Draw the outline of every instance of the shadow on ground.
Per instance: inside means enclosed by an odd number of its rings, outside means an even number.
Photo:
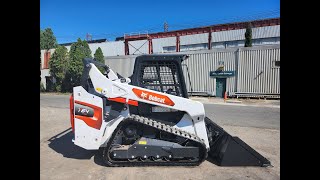
[[[74,145],[73,141],[72,143],[73,134],[71,128],[68,129],[52,137],[48,140],[50,142],[48,146],[52,149],[58,153],[63,155],[63,157],[77,159],[89,159],[96,154],[96,151],[94,151],[86,150],[78,146]]]
[[[49,141],[49,145],[48,146],[56,152],[63,155],[63,157],[75,159],[91,159],[94,155],[94,162],[99,165],[104,166],[105,166],[103,161],[102,159],[102,155],[101,151],[97,150],[87,150],[75,145],[72,141],[73,135],[71,128],[70,128],[52,137],[47,141]]]

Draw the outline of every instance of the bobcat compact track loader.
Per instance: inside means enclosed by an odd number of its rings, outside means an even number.
[[[74,135],[74,144],[88,150],[101,150],[104,162],[109,166],[172,165],[192,166],[198,165],[208,157],[221,166],[270,166],[269,161],[237,137],[233,137],[212,121],[206,117],[203,104],[189,99],[181,66],[181,62],[186,59],[187,55],[143,55],[136,58],[133,73],[128,79],[114,72],[107,65],[101,64],[92,59],[83,59],[84,68],[82,77],[81,86],[73,87],[73,93],[70,99],[70,106],[71,124]],[[105,70],[104,75],[96,67],[101,65]]]

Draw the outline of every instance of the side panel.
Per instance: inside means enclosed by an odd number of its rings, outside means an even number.
[[[88,150],[99,149],[103,132],[104,129],[101,128],[103,119],[103,105],[102,98],[88,93],[80,86],[73,88],[74,106],[74,127],[75,131],[74,142],[75,144]]]
[[[195,134],[194,124],[191,117],[189,115],[185,114],[184,115],[180,121],[173,127],[176,127],[182,129],[188,132],[194,133]]]

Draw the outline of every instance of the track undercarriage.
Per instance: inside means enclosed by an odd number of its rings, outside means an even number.
[[[178,166],[176,165],[185,166],[194,166],[198,165],[206,159],[207,155],[207,151],[202,140],[195,135],[184,131],[179,130],[173,127],[142,116],[132,115],[131,117],[124,119],[114,132],[106,147],[103,148],[103,160],[110,166],[138,166],[153,165],[160,166],[164,165],[166,166],[171,165]]]

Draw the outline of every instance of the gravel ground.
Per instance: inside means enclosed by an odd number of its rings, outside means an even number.
[[[271,161],[273,167],[264,168],[260,167],[220,167],[208,161],[203,162],[200,166],[192,167],[125,167],[115,168],[103,166],[101,160],[97,151],[88,151],[74,145],[71,141],[71,137],[69,117],[69,111],[64,104],[62,107],[52,106],[41,106],[40,111],[40,165],[40,179],[47,179],[125,179],[129,180],[134,179],[150,179],[154,180],[161,179],[249,179],[280,179],[280,130],[277,128],[264,128],[248,127],[233,125],[221,125],[225,130],[231,134],[239,137],[261,154]]]

